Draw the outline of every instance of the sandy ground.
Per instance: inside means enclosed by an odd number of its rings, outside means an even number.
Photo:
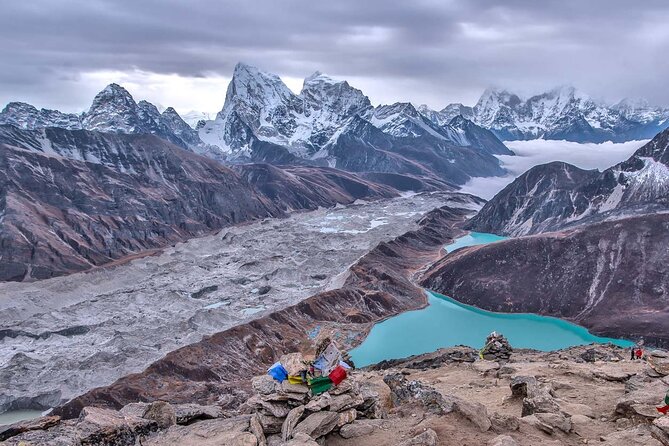
[[[594,370],[614,374],[625,373],[629,374],[642,373],[647,367],[644,362],[625,361],[577,364],[570,359],[561,359],[559,354],[551,354],[536,352],[517,352],[512,357],[513,375],[531,375],[553,387],[555,396],[566,404],[576,403],[591,407],[594,416],[587,423],[575,425],[574,432],[567,434],[557,430],[554,434],[549,435],[521,421],[519,431],[503,432],[480,432],[476,426],[460,414],[454,413],[441,416],[425,413],[421,407],[402,407],[391,409],[389,419],[370,421],[378,427],[373,434],[358,438],[344,439],[336,435],[329,436],[325,444],[329,446],[372,445],[396,445],[411,438],[429,428],[434,430],[439,438],[439,445],[450,446],[475,446],[486,445],[501,433],[511,436],[521,446],[604,444],[619,444],[600,441],[600,438],[631,427],[626,419],[617,421],[614,413],[617,399],[624,394],[625,384],[598,378],[593,375]],[[450,364],[424,371],[404,369],[408,380],[418,380],[435,388],[444,395],[451,394],[486,406],[489,416],[496,413],[521,418],[522,398],[511,398],[510,377],[495,378],[493,373],[482,372],[488,362],[482,361],[472,364]],[[364,372],[366,379],[381,381],[385,372]],[[657,445],[650,437],[640,437],[641,442]]]

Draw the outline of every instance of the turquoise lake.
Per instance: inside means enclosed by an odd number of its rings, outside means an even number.
[[[545,351],[555,350],[577,345],[584,345],[594,343],[612,343],[624,347],[633,345],[631,341],[599,337],[588,332],[585,328],[560,319],[524,313],[494,313],[460,303],[448,297],[427,290],[428,306],[423,309],[403,313],[375,325],[363,343],[350,352],[352,359],[358,368],[388,359],[396,359],[434,351],[439,348],[466,345],[477,349],[482,347],[486,337],[491,331],[496,331],[506,336],[512,346],[518,348],[530,348]],[[473,232],[456,240],[445,248],[448,253],[463,247],[494,242],[505,239],[496,235]]]

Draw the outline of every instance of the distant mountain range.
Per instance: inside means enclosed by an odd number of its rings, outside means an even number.
[[[541,138],[545,139],[600,143],[606,141],[620,142],[651,138],[661,131],[669,127],[669,108],[653,107],[643,100],[635,100],[625,99],[614,105],[609,105],[598,102],[573,87],[560,87],[547,92],[524,99],[509,91],[497,89],[487,89],[474,107],[470,107],[459,104],[451,104],[440,111],[431,110],[424,105],[418,109],[434,122],[445,122],[457,115],[461,115],[482,127],[491,130],[500,140],[528,140]]]
[[[148,101],[136,102],[126,89],[111,83],[95,97],[90,108],[81,114],[71,114],[45,109],[39,110],[28,104],[17,102],[9,103],[0,114],[0,123],[28,130],[36,130],[51,127],[119,134],[153,134],[182,148],[228,163],[265,162],[274,164],[328,166],[354,172],[398,173],[461,185],[471,177],[500,175],[504,172],[494,154],[513,154],[493,133],[460,116],[455,116],[448,122],[433,122],[407,102],[374,107],[361,91],[352,87],[345,81],[339,81],[317,72],[305,79],[302,92],[297,96],[277,76],[244,64],[237,64],[228,88],[224,106],[212,121],[207,115],[194,112],[188,114],[189,126],[171,106],[162,112]]]
[[[289,211],[348,204],[360,198],[370,200],[397,196],[398,189],[360,178],[353,174],[326,167],[277,167],[249,164],[230,169],[221,163],[183,149],[155,135],[112,133],[51,127],[29,130],[0,124],[0,281],[38,280],[87,269],[153,249],[241,222],[262,218],[283,216]],[[424,184],[419,181],[413,188],[431,190],[449,187],[445,184]]]
[[[501,191],[468,223],[468,227],[478,231],[517,236],[558,230],[603,220],[669,211],[669,128],[640,148],[627,160],[601,172],[597,170],[584,170],[563,162],[554,162],[533,167],[523,174]]]

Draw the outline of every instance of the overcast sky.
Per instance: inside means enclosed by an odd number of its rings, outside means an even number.
[[[299,90],[303,78],[317,69],[348,81],[365,92],[375,104],[404,101],[440,108],[451,102],[473,104],[488,85],[529,93],[568,83],[599,99],[614,101],[626,96],[647,98],[652,104],[669,105],[669,54],[669,0],[553,0],[458,1],[436,0],[391,1],[385,0],[234,0],[0,0],[0,106],[14,99],[71,112],[87,109],[95,93],[112,80],[126,86],[137,100],[144,99],[184,112],[193,109],[215,112],[222,107],[227,84],[235,64],[241,60],[280,75],[291,88]]]

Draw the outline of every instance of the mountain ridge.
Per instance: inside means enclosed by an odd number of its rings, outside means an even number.
[[[628,159],[601,172],[597,170],[583,170],[564,162],[554,162],[533,167],[520,176],[491,199],[468,224],[468,229],[517,236],[557,230],[594,221],[628,215],[669,211],[669,128],[640,148]]]
[[[606,141],[619,142],[651,138],[669,126],[669,108],[655,107],[649,105],[647,101],[624,99],[615,104],[609,105],[596,101],[572,86],[566,85],[523,99],[518,95],[505,89],[487,88],[473,107],[468,107],[461,104],[450,104],[440,111],[431,110],[427,106],[422,107],[422,113],[435,122],[441,122],[458,114],[493,132],[500,140],[529,140],[537,138],[600,143]]]

